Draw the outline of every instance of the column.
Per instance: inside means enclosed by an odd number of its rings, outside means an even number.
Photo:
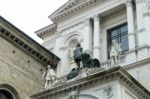
[[[135,49],[136,43],[135,35],[136,37],[135,30],[134,18],[133,7],[132,0],[127,0],[126,3],[127,15],[128,29],[128,36],[129,46],[129,50]],[[136,62],[137,57],[136,59],[136,53],[134,52],[127,54],[126,59],[126,64],[130,64],[134,62]]]
[[[145,7],[144,4],[145,0],[136,0],[136,10],[137,22],[137,26],[138,40],[138,46],[144,47],[142,46],[147,45],[147,44],[148,38],[147,40],[148,34],[147,36],[146,30],[144,18],[144,11]],[[148,58],[148,53],[149,55],[148,48],[143,48],[138,50],[137,60],[142,60]]]
[[[127,0],[126,5],[127,11],[127,15],[128,29],[128,33],[129,45],[129,49],[134,49],[136,44],[135,43],[135,31],[134,18],[133,7],[132,0]]]
[[[148,6],[147,9],[144,14],[145,25],[146,29],[147,37],[147,44],[150,45],[150,38],[149,40],[150,34],[150,9],[149,11],[150,5],[148,9]]]
[[[70,70],[70,64],[68,63],[70,63],[67,58],[68,56],[68,49],[67,51],[68,47],[64,45],[60,47],[60,52],[61,58],[60,56],[61,59],[58,66],[60,67],[57,68],[57,72],[58,76],[63,76],[68,74]]]
[[[99,59],[100,61],[100,18],[97,14],[95,17],[94,15],[94,40],[93,53],[93,57]]]
[[[143,1],[145,0],[136,0],[136,10],[137,22],[137,26],[138,40],[138,45],[140,46],[146,44],[147,40],[146,37],[147,37],[145,29],[145,24],[143,15],[144,11],[144,5]]]
[[[85,27],[84,28],[84,38],[83,36],[84,40],[84,44],[83,47],[85,48],[83,48],[85,52],[90,53],[88,54],[92,55],[92,28],[90,18],[88,20],[87,18],[84,22]]]
[[[55,42],[54,52],[55,54],[56,55],[60,57],[61,57],[60,54],[60,49],[59,51],[61,43],[61,38],[57,38]]]

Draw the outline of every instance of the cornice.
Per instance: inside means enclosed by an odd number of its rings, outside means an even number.
[[[65,17],[67,15],[79,10],[87,6],[92,4],[98,0],[85,0],[84,2],[80,3],[80,4],[70,8],[67,9],[69,10],[66,10],[60,13],[55,16],[51,17],[50,15],[49,17],[50,19],[54,21],[55,20],[60,19],[58,18]]]
[[[43,39],[43,37],[42,36],[50,32],[53,32],[51,34],[55,33],[57,30],[57,26],[54,22],[53,24],[51,24],[39,30],[35,31],[35,32],[39,37]]]
[[[28,54],[35,59],[44,65],[50,64],[55,67],[56,67],[57,64],[60,59],[57,56],[50,52],[45,48],[39,44],[35,41],[20,30],[6,20],[0,16],[0,37],[4,38],[5,39],[15,46],[17,47]]]
[[[138,93],[143,97],[146,97],[143,99],[149,99],[150,97],[150,92],[146,89],[138,82],[128,73],[121,67],[114,67],[116,68],[112,68],[108,70],[102,71],[100,71],[94,74],[91,74],[84,78],[78,79],[78,80],[63,84],[59,86],[55,87],[54,87],[51,89],[47,91],[44,91],[40,93],[34,94],[36,95],[31,96],[31,99],[42,99],[46,97],[51,97],[63,94],[64,93],[68,92],[72,89],[77,89],[79,90],[80,88],[87,87],[94,84],[102,82],[105,82],[118,79],[118,78],[131,88],[133,88],[131,89]]]
[[[75,24],[68,27],[64,28],[59,32],[61,33],[65,33],[67,31],[73,31],[73,29],[76,29],[74,31],[76,31],[77,27],[81,26],[83,24],[82,20],[81,22],[79,22]]]

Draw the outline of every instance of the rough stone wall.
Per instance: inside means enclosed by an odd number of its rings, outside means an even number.
[[[0,85],[3,84],[8,84],[10,85],[17,90],[20,99],[26,99],[26,97],[28,97],[38,92],[40,92],[43,86],[42,74],[44,69],[45,69],[45,66],[44,66],[40,63],[27,54],[10,43],[4,39],[0,37]]]

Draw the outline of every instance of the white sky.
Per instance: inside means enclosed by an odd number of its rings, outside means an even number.
[[[37,41],[37,42],[42,43],[42,40],[36,36],[35,31],[40,29],[52,23],[48,18],[49,15],[56,10],[62,5],[69,0],[0,0],[0,15],[17,27],[27,34],[28,35]]]

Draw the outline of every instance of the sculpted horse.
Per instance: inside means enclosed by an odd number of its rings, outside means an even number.
[[[81,59],[83,66],[83,68],[89,68],[96,67],[100,67],[100,63],[98,59],[94,58],[96,59],[92,59],[88,53],[83,53],[82,55],[82,59]]]

